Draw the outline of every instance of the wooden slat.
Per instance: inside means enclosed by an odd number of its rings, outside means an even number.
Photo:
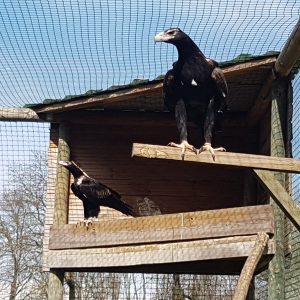
[[[224,152],[217,152],[215,160],[214,162],[210,153],[204,152],[197,155],[187,151],[184,160],[187,162],[195,162],[203,164],[211,164],[216,165],[237,167],[250,168],[262,169],[286,172],[300,173],[300,160],[291,159],[291,158],[274,157],[248,154]],[[173,147],[134,143],[132,150],[132,157],[150,158],[154,159],[181,160],[181,150]]]
[[[296,202],[292,198],[274,176],[272,172],[267,171],[263,170],[253,170],[254,173],[259,180],[262,184],[268,191],[271,195],[274,200],[277,204],[283,211],[285,214],[300,232],[300,209]]]
[[[175,214],[135,218],[130,218],[108,221],[109,220],[95,222],[88,227],[84,224],[74,225],[52,226],[50,233],[50,249],[64,249],[127,245],[182,241],[209,238],[254,234],[261,230],[270,234],[274,234],[274,225],[273,208],[269,205],[262,206],[254,206],[226,209],[197,212]]]
[[[78,98],[73,100],[65,101],[60,101],[62,102],[47,105],[43,105],[34,109],[38,113],[42,113],[59,112],[69,110],[79,109],[85,107],[89,107],[94,106],[98,104],[122,102],[122,101],[132,99],[143,95],[158,94],[162,93],[162,82],[157,82],[159,83],[155,83],[129,88],[123,89],[119,91],[108,92],[98,96]],[[238,64],[224,68],[225,77],[226,76],[230,77],[234,76],[238,76],[244,73],[254,69],[273,64],[276,60],[276,57],[263,58],[265,59],[256,60]]]
[[[218,259],[247,257],[250,253],[255,244],[256,234],[249,236],[242,236],[213,239],[175,243],[168,243],[119,247],[90,248],[84,249],[62,250],[51,250],[48,257],[48,263],[51,268],[67,268],[71,269],[86,268],[121,267],[141,265],[146,265],[173,263],[181,263],[195,261],[209,260]],[[270,240],[264,254],[274,254],[273,242]],[[198,273],[202,272],[199,268]],[[223,271],[226,275],[226,270]]]

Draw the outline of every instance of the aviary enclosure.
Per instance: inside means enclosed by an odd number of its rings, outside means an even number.
[[[0,133],[0,267],[0,299],[7,299],[294,299],[300,296],[300,283],[299,132],[299,107],[300,4],[287,1],[232,1],[226,4],[222,1],[149,1],[143,2],[131,1],[99,1],[69,2],[49,1],[1,2]],[[222,129],[214,134],[213,145],[224,145],[228,152],[217,154],[215,161],[206,153],[196,154],[187,152],[183,161],[179,150],[167,146],[168,142],[179,139],[174,118],[162,103],[162,77],[177,58],[176,50],[166,45],[155,45],[153,39],[155,33],[173,26],[180,27],[191,36],[205,54],[219,62],[228,83],[230,111],[223,116]],[[67,170],[57,163],[61,160],[73,160],[89,175],[119,192],[138,214],[136,218],[126,216],[112,209],[102,207],[99,220],[88,224],[84,223],[82,203],[69,188],[74,179]],[[197,147],[202,145],[197,128],[191,125],[189,129],[189,141]]]

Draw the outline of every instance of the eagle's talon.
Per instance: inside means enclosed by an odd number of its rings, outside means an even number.
[[[226,152],[226,149],[222,147],[214,148],[212,147],[210,143],[206,143],[199,149],[199,153],[206,151],[209,151],[211,154],[214,161],[215,161],[215,151]]]
[[[198,154],[198,150],[192,145],[187,142],[188,141],[184,141],[179,144],[172,142],[168,143],[168,146],[180,148],[182,150],[181,153],[182,160],[184,160],[184,158],[186,150],[187,149],[195,153],[196,154]]]

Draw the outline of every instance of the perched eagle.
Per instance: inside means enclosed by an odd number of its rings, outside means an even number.
[[[78,166],[72,161],[59,161],[59,164],[63,166],[69,170],[74,177],[74,183],[71,184],[71,188],[74,194],[83,202],[84,212],[84,220],[90,220],[97,219],[100,211],[100,206],[104,206],[112,208],[121,212],[127,215],[135,216],[135,214],[132,207],[121,199],[121,195],[115,191],[101,183],[90,177]]]
[[[223,73],[214,60],[205,57],[199,48],[188,35],[178,28],[172,28],[157,34],[153,39],[157,42],[164,42],[172,44],[178,49],[178,60],[173,64],[173,68],[166,73],[163,85],[163,91],[164,101],[169,110],[175,113],[176,122],[180,137],[180,145],[172,142],[168,144],[171,146],[182,148],[182,158],[184,158],[185,151],[188,149],[198,154],[198,152],[194,146],[189,144],[187,140],[187,122],[190,121],[199,126],[203,133],[204,140],[204,144],[199,151],[209,151],[214,159],[215,157],[214,151],[226,151],[223,147],[213,149],[211,143],[213,131],[218,119],[227,106],[225,100],[228,93],[227,84]]]

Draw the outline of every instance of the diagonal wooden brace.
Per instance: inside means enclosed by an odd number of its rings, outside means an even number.
[[[270,194],[274,200],[297,229],[300,232],[300,208],[297,204],[287,192],[277,179],[276,179],[271,171],[264,170],[253,169],[254,174],[263,186]]]
[[[233,299],[234,300],[242,300],[246,299],[250,284],[257,265],[262,256],[263,253],[266,246],[268,242],[269,238],[268,234],[263,232],[259,232],[257,235],[257,238],[253,249],[247,259],[245,263],[240,276],[238,282]]]

